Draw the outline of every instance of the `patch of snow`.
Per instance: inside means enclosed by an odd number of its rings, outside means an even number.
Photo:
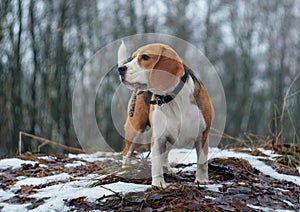
[[[294,204],[287,200],[281,200],[284,202],[288,205],[293,207],[294,205]]]
[[[54,181],[67,180],[71,177],[69,174],[65,173],[63,173],[59,174],[45,177],[37,178],[30,177],[32,178],[26,178],[17,182],[15,185],[11,186],[11,190],[16,190],[20,189],[22,185],[34,185],[32,186],[39,185],[54,182]]]
[[[258,148],[259,152],[260,151],[264,154],[270,157],[269,158],[269,159],[274,160],[276,159],[274,158],[281,156],[280,154],[273,153],[275,152],[272,150],[267,150],[263,148]]]
[[[214,151],[214,153],[213,157],[216,158],[227,158],[231,157],[236,158],[247,160],[253,168],[255,168],[264,174],[276,179],[280,180],[284,180],[295,183],[295,184],[300,185],[300,177],[296,176],[288,175],[279,173],[275,171],[272,167],[267,165],[263,162],[257,159],[260,157],[256,157],[245,153],[236,152],[228,150],[221,150],[219,149],[218,151]]]
[[[27,178],[28,177],[22,176],[17,176],[16,179],[17,180],[19,181]]]
[[[19,159],[15,158],[11,158],[7,159],[4,159],[0,160],[0,170],[3,169],[1,170],[10,169],[17,169],[22,167],[22,164],[30,164],[34,166],[37,162],[24,160]]]
[[[288,190],[280,188],[274,188],[277,190],[284,192],[290,192],[290,190]]]
[[[208,199],[215,200],[216,198],[209,196],[205,196],[205,199]]]
[[[221,188],[224,186],[220,184],[209,184],[205,185],[196,185],[200,187],[206,188],[206,190],[207,190],[215,192],[220,192],[219,188]]]
[[[150,185],[146,185],[130,183],[119,182],[115,182],[117,183],[108,184],[101,186],[110,189],[116,192],[128,193],[129,192],[137,192],[144,191],[148,188],[152,186]]]
[[[194,149],[171,149],[168,156],[169,163],[182,164],[186,164],[195,163],[197,160],[196,154],[196,150]],[[149,159],[151,159],[151,153],[149,154],[149,152],[144,152],[139,155],[139,158],[145,158],[149,155]]]
[[[65,167],[66,168],[72,168],[80,166],[86,165],[86,163],[81,161],[73,161],[73,163],[66,164]]]
[[[250,148],[243,148],[243,150],[248,151],[252,151],[253,149],[249,147]]]
[[[297,168],[300,175],[300,166],[298,167]]]
[[[267,165],[262,161],[259,160],[259,158],[266,158],[264,157],[259,157],[255,156],[245,153],[237,152],[229,150],[222,150],[218,148],[209,148],[209,159],[218,158],[227,158],[231,157],[241,159],[247,160],[253,168],[255,168],[264,174],[276,179],[280,180],[284,180],[292,182],[298,185],[300,185],[300,177],[296,176],[288,175],[279,173],[275,171],[272,167]],[[168,158],[170,163],[176,163],[176,164],[180,163],[185,164],[196,163],[197,161],[196,150],[194,149],[172,149],[169,154]],[[275,157],[275,154],[269,153],[270,154]]]
[[[270,208],[260,206],[256,206],[251,204],[247,204],[247,206],[253,209],[258,210],[264,212],[270,212],[275,211]]]
[[[44,164],[39,164],[39,167],[44,168],[48,168],[48,166]]]
[[[108,175],[91,174],[87,174],[89,175],[78,177],[75,178],[78,180],[99,180],[104,178],[108,176]]]
[[[88,162],[102,161],[110,159],[109,157],[118,156],[120,156],[120,153],[110,152],[95,152],[97,153],[89,154],[69,154],[69,158],[75,158],[84,160]]]
[[[47,161],[54,161],[58,158],[54,156],[41,156],[36,158],[39,159]]]
[[[51,198],[44,201],[46,202],[35,209],[38,211],[70,211],[67,206],[64,205],[64,199],[71,199],[80,197],[85,196],[95,201],[98,198],[105,194],[110,194],[113,192],[103,191],[105,190],[98,187],[89,188],[91,182],[87,181],[71,181],[73,182],[69,182],[46,187],[38,190],[38,193],[31,195],[30,196],[30,197],[35,198],[40,198],[51,197]]]
[[[231,181],[227,181],[229,182],[224,182],[223,184],[228,186],[228,187],[233,185],[234,183]]]
[[[94,201],[104,195],[109,195],[115,192],[123,192],[121,193],[144,191],[151,186],[149,185],[144,185],[129,183],[120,182],[94,187],[90,187],[91,181],[74,181],[61,184],[55,185],[44,188],[38,190],[38,193],[29,196],[35,198],[52,197],[46,201],[45,199],[45,204],[39,206],[36,210],[39,211],[70,211],[64,204],[64,199],[72,199],[84,196],[86,197],[88,201]]]
[[[15,194],[13,192],[9,191],[7,191],[0,189],[0,202],[4,201],[14,196]]]
[[[197,158],[196,151],[195,149],[172,149],[169,154],[168,159],[169,159],[169,163],[184,164],[196,163],[197,162]]]
[[[4,203],[0,203],[0,206],[3,207],[1,211],[2,212],[9,212],[24,211],[29,211],[25,208],[30,205],[30,203],[26,204],[12,204]]]
[[[267,208],[269,207],[256,206],[251,204],[247,204],[247,206],[253,209],[264,212],[275,212],[273,211],[278,212],[290,212],[294,210],[291,210],[277,209]]]

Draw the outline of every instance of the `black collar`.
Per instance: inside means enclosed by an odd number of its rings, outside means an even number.
[[[173,100],[178,93],[180,92],[184,85],[187,80],[189,74],[188,71],[187,67],[184,64],[184,74],[181,78],[180,82],[179,83],[176,87],[171,93],[172,94],[164,95],[165,96],[159,95],[155,95],[156,99],[154,100],[152,100],[148,103],[155,105],[161,106],[162,104],[166,104]]]

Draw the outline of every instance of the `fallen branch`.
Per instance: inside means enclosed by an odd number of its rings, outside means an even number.
[[[49,144],[54,145],[64,149],[68,151],[81,153],[85,153],[85,151],[79,148],[73,147],[72,147],[58,143],[58,142],[43,138],[32,134],[21,131],[19,133],[19,155],[23,154],[22,153],[22,135],[32,138],[42,143],[38,147],[38,149],[39,153],[42,146]]]

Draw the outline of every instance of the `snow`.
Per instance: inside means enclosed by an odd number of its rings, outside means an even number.
[[[111,183],[100,186],[90,187],[96,180],[106,177],[107,175],[90,174],[83,177],[73,177],[66,173],[62,173],[54,175],[40,178],[18,176],[16,184],[9,186],[7,190],[0,189],[0,205],[3,211],[27,211],[26,206],[31,204],[11,204],[3,202],[15,196],[15,192],[20,189],[22,185],[41,185],[56,182],[56,184],[47,186],[40,189],[35,189],[36,193],[29,195],[28,197],[37,199],[46,198],[45,203],[32,210],[35,211],[70,211],[70,208],[66,206],[64,200],[72,199],[85,196],[88,201],[94,201],[104,195],[109,195],[118,192],[124,193],[129,192],[142,192],[151,186],[147,185],[121,182]],[[259,159],[266,158],[274,158],[279,156],[268,150],[260,149],[267,157],[255,156],[246,153],[236,152],[232,150],[224,150],[212,147],[209,151],[209,159],[216,158],[227,158],[232,157],[247,160],[253,168],[257,169],[266,175],[279,180],[285,180],[300,185],[300,177],[282,174],[279,173]],[[195,170],[197,159],[195,149],[172,149],[169,155],[169,162],[172,164],[194,164],[185,168],[179,168],[182,170]],[[115,156],[119,156],[119,153],[108,153],[99,152],[92,154],[69,154],[69,158],[79,159],[65,165],[66,168],[72,168],[85,165],[89,162],[99,161],[111,159]],[[21,164],[30,164],[34,165],[38,162],[33,161],[29,161],[13,158],[0,160],[0,170],[21,168]],[[223,185],[215,184],[209,185],[198,185],[213,192],[219,192]],[[256,210],[267,211],[274,211],[270,208],[261,207],[249,204],[248,207]],[[37,158],[49,161],[57,159],[51,156],[43,156]],[[149,153],[144,153],[139,156],[144,159]],[[291,202],[286,202],[286,204],[291,205]],[[178,171],[178,169],[173,168],[174,171]],[[215,197],[206,197],[212,199]]]
[[[247,204],[247,206],[253,209],[264,212],[274,212],[272,211],[279,212],[290,212],[293,210],[285,210],[279,209],[275,210],[271,208],[259,206],[256,206],[251,204]]]
[[[169,154],[169,161],[170,163],[181,164],[185,164],[196,163],[197,161],[196,150],[194,149],[172,149]]]
[[[267,150],[263,148],[258,148],[259,152],[260,151],[264,154],[270,157],[269,158],[269,159],[273,160],[277,159],[275,158],[281,156],[280,154],[273,153],[275,152],[271,150]]]
[[[45,187],[46,188],[37,189],[37,193],[28,196],[28,197],[40,199],[44,198],[48,198],[50,199],[45,199],[45,203],[41,205],[32,211],[69,211],[69,208],[64,205],[64,199],[72,199],[84,196],[86,197],[88,201],[96,201],[100,196],[114,194],[114,192],[123,192],[121,193],[134,192],[144,191],[151,186],[131,183],[120,182],[108,184],[102,186],[90,187],[94,180],[88,179],[90,180],[82,180],[67,182]],[[47,177],[39,178],[29,178],[19,181],[15,185],[11,187],[11,191],[15,191],[15,190],[20,188],[21,185],[38,185],[55,181],[62,180],[67,180],[70,176],[67,174],[64,173],[56,175]],[[30,204],[16,205],[5,203],[0,203],[0,206],[4,206],[3,207],[2,211],[27,211],[26,207]],[[13,192],[0,190],[0,200],[1,202],[10,198],[14,196]]]
[[[233,150],[224,150],[217,148],[209,148],[209,159],[218,158],[229,158],[229,157],[247,160],[253,168],[255,168],[264,174],[276,179],[280,180],[284,180],[295,183],[295,184],[300,185],[300,177],[290,175],[282,174],[277,172],[270,166],[267,165],[262,161],[258,159],[269,159],[269,157],[254,156],[246,153],[231,151]],[[169,162],[177,164],[179,163],[186,164],[195,163],[197,162],[196,151],[195,149],[172,149],[169,154]],[[270,151],[265,150],[262,152],[272,158],[280,155],[274,154]],[[187,168],[195,171],[195,166],[192,166]],[[186,169],[183,170],[186,171]]]
[[[129,183],[118,182],[95,187],[90,187],[91,181],[75,181],[66,183],[63,184],[55,185],[44,188],[38,190],[38,193],[29,196],[29,197],[38,198],[52,197],[44,202],[47,202],[36,209],[39,211],[49,211],[47,210],[56,211],[61,211],[68,210],[64,204],[64,199],[72,199],[84,196],[86,197],[88,201],[94,201],[104,195],[115,194],[111,191],[125,193],[135,191],[143,191],[150,187],[149,185],[144,185]]]
[[[46,200],[46,203],[38,207],[38,211],[49,211],[47,210],[56,211],[62,211],[67,210],[66,205],[65,207],[63,199],[71,199],[79,197],[86,196],[89,200],[94,201],[98,198],[105,194],[110,194],[113,192],[105,190],[99,187],[93,187],[91,188],[89,187],[90,183],[89,181],[72,181],[74,182],[70,182],[62,184],[55,185],[40,189],[37,194],[30,195],[30,197],[36,198],[40,198],[51,197],[50,199]]]
[[[121,153],[107,152],[95,152],[97,153],[89,154],[77,154],[79,155],[73,154],[69,154],[69,158],[75,158],[83,160],[88,162],[103,161],[111,158],[111,160],[113,156],[119,156],[120,154]]]
[[[0,190],[0,202],[1,202],[10,198],[14,196],[14,193],[10,191],[5,191],[1,189]]]
[[[53,161],[58,158],[54,156],[41,156],[36,158],[39,159],[47,161]]]
[[[86,165],[86,163],[81,161],[73,161],[73,163],[66,164],[65,167],[66,168],[72,168],[80,166]]]
[[[290,206],[294,206],[295,205],[290,202],[291,201],[285,200],[281,200],[284,202],[288,205]]]
[[[0,207],[1,206],[3,207],[1,211],[4,212],[12,212],[23,211],[27,211],[26,207],[30,205],[30,203],[26,204],[14,204],[0,203]]]
[[[206,188],[207,190],[215,192],[220,192],[219,188],[222,188],[223,186],[224,185],[216,184],[210,184],[206,185],[197,185],[197,186]]]
[[[259,160],[259,158],[265,158],[263,157],[258,157],[254,156],[244,153],[231,151],[229,150],[225,150],[215,149],[213,153],[213,157],[216,158],[226,158],[230,157],[242,159],[247,160],[253,168],[255,168],[264,174],[276,179],[280,180],[284,180],[295,183],[295,184],[300,185],[300,177],[296,176],[288,175],[279,173],[275,171],[272,167],[265,164],[264,162]]]
[[[116,183],[108,184],[101,187],[106,188],[113,190],[115,192],[123,192],[121,193],[136,192],[144,191],[148,188],[152,186],[148,185],[145,185],[130,183],[118,182]]]
[[[55,175],[39,178],[26,178],[17,182],[16,184],[11,187],[13,189],[11,190],[16,190],[20,189],[22,185],[34,185],[32,186],[38,185],[50,183],[55,181],[68,180],[71,176],[65,173],[60,173],[62,174]]]
[[[37,162],[24,160],[19,159],[15,158],[10,158],[12,159],[4,159],[0,160],[0,170],[11,169],[17,169],[22,167],[22,164],[30,164],[34,166]]]
[[[215,198],[210,196],[205,196],[205,199],[209,199],[213,200],[217,198]]]

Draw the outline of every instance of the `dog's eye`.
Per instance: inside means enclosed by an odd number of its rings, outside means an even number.
[[[146,61],[150,59],[151,58],[147,55],[143,54],[141,58],[143,58],[141,59]]]

